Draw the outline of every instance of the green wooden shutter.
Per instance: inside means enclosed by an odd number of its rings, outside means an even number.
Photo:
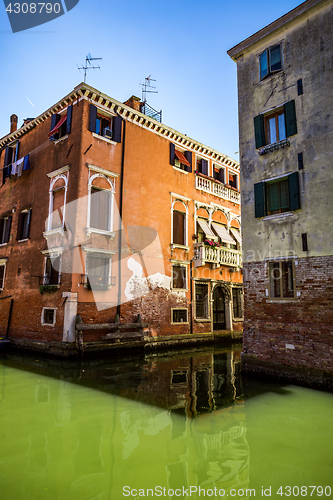
[[[263,217],[266,215],[265,194],[265,183],[263,182],[259,182],[261,183],[256,183],[254,186],[255,208],[255,217],[258,218]]]
[[[291,211],[295,210],[300,209],[300,201],[299,184],[299,180],[298,171],[296,171],[288,176],[289,184],[290,209]]]
[[[257,149],[266,145],[265,137],[264,120],[264,116],[260,114],[254,117],[254,121],[255,139],[256,147]]]
[[[284,106],[285,121],[286,131],[286,136],[288,137],[296,134],[297,132],[296,112],[295,109],[295,100],[294,100],[287,102]]]

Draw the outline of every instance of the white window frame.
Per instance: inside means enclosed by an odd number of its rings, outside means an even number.
[[[88,192],[87,224],[86,230],[88,237],[92,233],[101,234],[114,238],[115,234],[113,231],[114,205],[115,191],[115,179],[119,175],[104,169],[100,168],[89,164],[87,164],[89,169]],[[91,227],[90,223],[91,211],[91,199],[92,195],[91,192],[92,188],[101,189],[102,192],[103,188],[97,186],[93,186],[93,181],[97,178],[104,178],[109,184],[111,197],[110,195],[109,216],[109,225],[108,230],[104,230],[96,228]]]
[[[47,225],[47,230],[43,234],[46,239],[51,234],[59,233],[63,234],[64,230],[66,211],[67,191],[68,187],[69,173],[70,166],[68,165],[56,170],[46,175],[50,178],[49,199],[49,211]],[[63,218],[61,227],[52,230],[53,201],[53,188],[55,184],[59,179],[63,179],[65,183],[63,187],[65,191],[64,193]]]
[[[62,247],[58,247],[60,248],[51,249],[40,252],[45,256],[44,262],[44,266],[43,279],[46,275],[46,270],[47,258],[53,259],[60,258],[59,263],[58,280],[58,284],[50,285],[53,286],[60,286],[61,276],[62,259],[62,255],[64,248]]]
[[[108,277],[111,278],[112,276],[112,256],[116,254],[116,251],[94,248],[87,247],[83,247],[83,251],[84,250],[86,254],[85,265],[85,275],[88,275],[87,268],[87,259],[89,254],[104,254],[106,258],[107,257],[109,258],[109,262]],[[98,290],[94,290],[95,293]]]
[[[188,285],[188,263],[184,263],[186,262],[172,260],[171,263],[172,264],[171,269],[172,274],[171,279],[171,289],[179,291],[183,291],[185,292],[189,290]],[[173,268],[174,266],[181,267],[185,268],[185,287],[183,288],[179,288],[173,287]]]
[[[189,324],[189,312],[188,308],[184,307],[174,307],[176,308],[171,308],[171,324],[174,325],[182,325]],[[186,321],[182,322],[174,322],[173,319],[173,311],[175,311],[176,310],[185,310],[186,312]]]
[[[41,318],[41,322],[42,326],[55,326],[56,322],[56,314],[57,308],[55,307],[43,307],[42,309]],[[53,310],[54,312],[53,323],[45,323],[44,320],[44,312],[47,310]]]
[[[185,202],[191,200],[188,198],[182,197],[178,195],[174,197],[172,193],[171,193],[173,200],[171,206],[171,244],[173,248],[180,248],[184,249],[189,250],[188,243],[188,206]],[[177,202],[181,203],[185,208],[185,213],[183,212],[185,216],[184,221],[185,219],[184,230],[184,239],[185,245],[181,245],[173,242],[173,215],[174,211],[178,211],[179,210],[174,210],[174,207]]]
[[[0,290],[3,290],[4,288],[6,272],[6,269],[7,259],[0,259],[0,266],[3,267],[4,267],[4,272],[3,276],[2,283],[0,283]]]

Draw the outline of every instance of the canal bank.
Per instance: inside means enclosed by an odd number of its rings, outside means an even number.
[[[113,356],[120,352],[134,351],[132,352],[141,351],[146,354],[166,350],[180,350],[205,345],[211,346],[218,345],[228,345],[242,342],[242,332],[236,331],[223,331],[221,332],[211,332],[196,334],[190,334],[150,337],[146,336],[124,339],[125,340],[107,338],[99,341],[87,340],[83,340],[82,336],[77,335],[76,342],[39,341],[21,338],[9,338],[10,343],[6,345],[6,349],[38,353],[48,356],[62,358],[95,357],[102,355]]]

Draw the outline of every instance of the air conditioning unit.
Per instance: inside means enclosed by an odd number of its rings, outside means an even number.
[[[103,129],[103,136],[111,139],[112,137],[112,130],[109,128],[107,127]]]

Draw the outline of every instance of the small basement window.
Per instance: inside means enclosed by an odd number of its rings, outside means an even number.
[[[174,324],[188,323],[188,309],[184,308],[179,308],[175,309],[172,309],[171,312],[171,323]]]
[[[42,313],[42,324],[45,325],[55,325],[56,319],[56,308],[43,308]]]

